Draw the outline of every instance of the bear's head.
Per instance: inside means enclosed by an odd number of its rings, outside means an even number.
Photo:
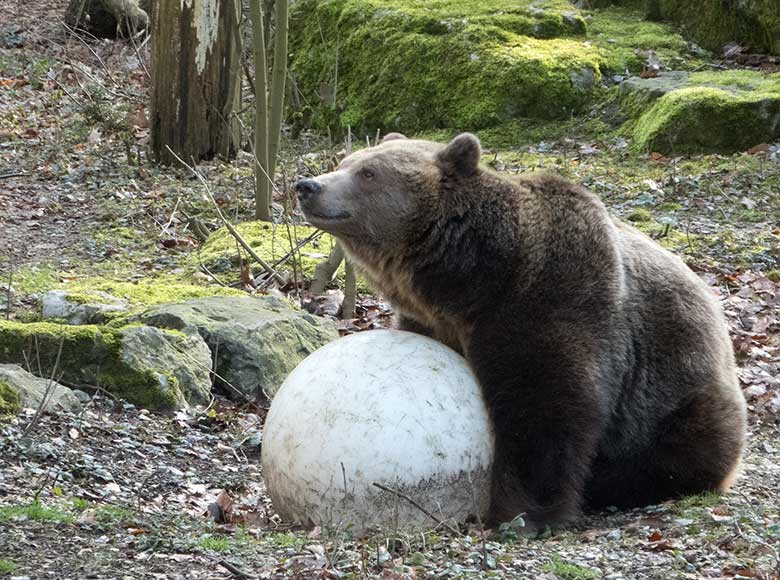
[[[314,178],[300,180],[295,185],[301,209],[311,224],[344,240],[360,246],[371,245],[391,249],[404,243],[422,227],[421,220],[433,220],[442,215],[442,204],[448,192],[453,191],[453,182],[474,179],[480,172],[479,164],[481,149],[478,138],[465,132],[446,145],[426,141],[408,139],[399,133],[391,133],[385,137],[380,145],[355,152],[344,159],[334,171]]]

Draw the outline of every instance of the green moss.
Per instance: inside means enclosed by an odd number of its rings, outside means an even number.
[[[761,91],[739,92],[703,86],[675,90],[663,96],[646,112],[639,118],[633,131],[634,145],[637,150],[682,153],[702,151],[727,152],[743,150],[763,142],[770,142],[779,135],[780,127],[772,124],[771,119],[780,113],[780,95]]]
[[[0,558],[0,574],[10,574],[14,572],[18,568],[17,564],[9,560]]]
[[[776,283],[780,283],[780,270],[771,270],[766,273],[766,277],[770,280]]]
[[[681,511],[696,508],[709,508],[720,506],[723,502],[723,496],[717,492],[711,491],[710,492],[698,493],[692,495],[688,495],[676,501],[674,505],[675,509]]]
[[[80,512],[86,510],[91,505],[90,502],[82,498],[73,498],[71,502],[72,508],[76,511]]]
[[[292,69],[307,97],[308,108],[298,112],[301,118],[319,128],[352,126],[354,130],[374,132],[377,127],[410,131],[451,127],[473,130],[497,125],[516,116],[564,118],[585,105],[599,80],[600,50],[572,37],[586,32],[580,13],[567,2],[558,0],[542,2],[499,0],[484,3],[448,0],[438,2],[358,0],[304,0],[294,5],[291,21]]]
[[[715,507],[720,505],[724,502],[721,494],[714,492],[707,492],[699,494],[695,494],[684,497],[676,501],[673,509],[678,515],[689,514],[698,514],[702,509]]]
[[[652,221],[652,213],[648,210],[644,208],[637,208],[630,213],[626,216],[626,220],[633,222],[648,222]]]
[[[673,64],[675,68],[687,68],[701,62],[688,53],[688,44],[684,38],[666,23],[645,21],[642,13],[636,9],[617,7],[612,7],[591,12],[587,20],[588,30],[588,39],[603,50],[603,67],[617,73],[621,73],[625,71],[640,72],[647,63],[647,51],[652,50],[660,61],[668,66]]]
[[[152,409],[165,409],[176,408],[180,394],[175,377],[166,376],[171,386],[167,391],[160,390],[158,373],[151,370],[140,371],[129,366],[122,360],[121,332],[125,327],[113,328],[106,326],[83,325],[74,326],[43,322],[25,324],[11,321],[0,321],[0,363],[24,364],[25,360],[31,360],[41,367],[35,371],[42,376],[50,376],[53,370],[65,382],[77,385],[83,384],[100,386],[142,407]],[[57,364],[57,354],[62,344],[61,355]]]
[[[6,382],[0,379],[0,416],[14,414],[19,411],[21,407],[19,394]]]
[[[725,2],[721,0],[700,0],[694,3],[687,0],[654,0],[658,3],[660,15],[683,25],[686,34],[706,48],[716,51],[729,42],[735,41],[749,45],[755,50],[780,54],[780,11],[775,0],[752,0],[748,2]]]
[[[551,561],[544,565],[543,570],[553,574],[561,580],[594,580],[600,577],[601,574],[591,569],[575,564],[567,562],[558,557],[554,557]]]
[[[13,506],[0,506],[0,522],[19,520],[29,520],[42,522],[65,523],[73,522],[73,516],[59,509],[46,507],[36,501],[30,504]]]
[[[688,81],[688,86],[709,86],[725,88],[731,88],[741,91],[749,91],[768,96],[774,96],[780,93],[780,74],[766,74],[751,70],[726,70],[722,71],[701,71],[690,74]]]
[[[220,536],[218,537],[210,535],[205,535],[200,537],[197,543],[200,548],[216,552],[226,552],[230,550],[231,546],[231,542],[229,538],[224,536]]]
[[[122,507],[111,505],[101,505],[95,509],[95,517],[98,522],[103,523],[110,523],[121,522],[130,520],[134,517],[134,513],[130,510]]]
[[[261,256],[272,264],[283,258],[300,241],[317,232],[314,228],[303,226],[290,227],[289,233],[285,225],[275,225],[259,221],[239,223],[236,228],[244,240]],[[227,229],[223,227],[211,234],[201,250],[199,258],[203,264],[213,272],[239,271],[236,241]],[[328,255],[335,241],[329,234],[324,233],[317,239],[312,241],[300,248],[293,260],[286,262],[282,269],[292,270],[294,264],[296,269],[308,278],[312,277],[317,264]]]
[[[39,293],[50,289],[56,286],[59,282],[59,278],[56,271],[51,267],[44,265],[38,266],[25,266],[13,272],[12,284],[16,290],[18,294],[22,295],[30,293]],[[8,276],[5,272],[2,279],[7,282]]]
[[[96,291],[101,291],[126,300],[133,306],[145,307],[159,304],[181,302],[188,300],[212,296],[241,296],[246,294],[235,289],[218,286],[204,286],[182,283],[179,278],[171,276],[152,279],[143,279],[133,282],[120,281],[103,278],[86,278],[73,281],[58,287],[74,292],[77,300],[79,296],[100,302],[103,299],[93,293]]]
[[[591,0],[592,4],[599,7],[612,4],[632,7],[641,10],[648,18],[670,20],[680,24],[686,36],[694,40],[700,45],[713,51],[719,51],[726,43],[734,41],[751,46],[755,51],[780,54],[780,11],[775,0],[726,1],[722,0],[699,0],[695,2],[688,0]]]
[[[283,533],[273,533],[267,536],[267,540],[276,548],[290,548],[298,550],[306,543],[306,539],[304,536],[296,534],[292,532],[287,532]]]

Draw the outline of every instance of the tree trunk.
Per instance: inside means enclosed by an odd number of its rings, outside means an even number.
[[[255,188],[255,218],[264,221],[271,221],[271,192],[272,178],[269,172],[268,153],[268,105],[267,68],[264,17],[259,0],[250,0],[250,15],[253,33],[253,53],[255,69],[255,98],[254,149],[255,162],[254,166]]]
[[[277,0],[275,4],[275,21],[274,56],[272,73],[271,92],[269,96],[269,133],[268,137],[269,143],[268,147],[269,175],[274,178],[281,135],[281,126],[284,108],[285,84],[287,73],[288,29],[288,0]]]
[[[345,282],[344,299],[342,303],[341,314],[342,319],[351,319],[355,318],[356,312],[357,290],[357,276],[354,265],[350,259],[345,256]]]
[[[159,0],[154,3],[152,22],[152,81],[151,104],[152,146],[156,161],[167,164],[175,161],[167,147],[188,162],[218,155],[228,159],[237,150],[239,142],[239,124],[234,115],[240,104],[241,37],[239,27],[240,5],[237,0]]]

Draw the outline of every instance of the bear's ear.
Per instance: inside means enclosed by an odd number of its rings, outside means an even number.
[[[438,160],[447,170],[462,176],[469,176],[475,174],[478,168],[481,155],[481,146],[477,137],[470,133],[462,133],[451,140],[448,144],[438,155]]]
[[[398,140],[406,140],[407,138],[406,136],[400,133],[396,132],[392,132],[385,135],[381,140],[381,144],[385,143],[389,141]]]

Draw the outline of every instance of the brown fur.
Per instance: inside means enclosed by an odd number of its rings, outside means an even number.
[[[589,191],[555,176],[539,175],[510,179],[479,167],[480,147],[475,137],[463,133],[446,146],[396,136],[377,147],[352,154],[332,173],[299,183],[300,206],[313,224],[336,235],[370,279],[397,307],[401,328],[432,336],[465,354],[481,383],[497,437],[490,519],[499,523],[524,512],[531,527],[564,524],[576,517],[584,505],[625,507],[655,502],[678,495],[725,488],[738,464],[745,438],[745,405],[736,379],[732,350],[720,309],[705,285],[680,260],[631,227],[610,218],[603,204]]]

